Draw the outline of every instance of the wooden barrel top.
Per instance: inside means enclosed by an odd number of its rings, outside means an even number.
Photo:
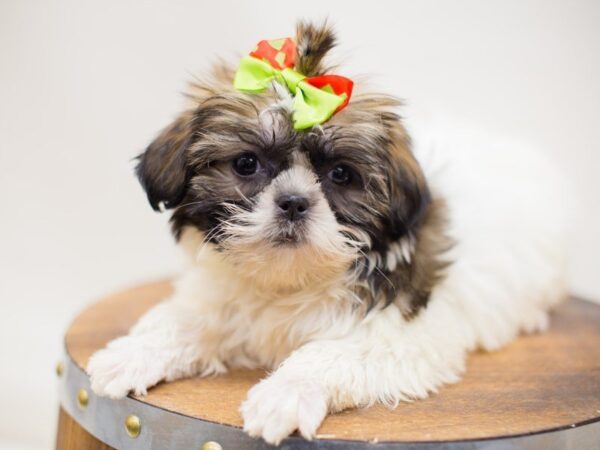
[[[471,440],[523,435],[567,428],[600,421],[600,306],[572,298],[553,313],[550,330],[541,334],[522,336],[502,350],[490,353],[478,352],[470,355],[463,381],[441,389],[439,393],[425,400],[401,404],[394,411],[380,406],[345,411],[327,417],[319,430],[319,436],[328,439],[345,439],[371,441],[418,442]],[[265,375],[262,371],[236,371],[223,376],[202,379],[196,378],[161,384],[150,390],[146,397],[135,397],[146,404],[195,418],[238,427],[243,425],[238,409],[249,388]],[[66,351],[76,365],[84,369],[91,354],[115,337],[123,335],[143,312],[170,294],[172,289],[168,280],[143,285],[109,296],[86,309],[73,321],[66,335]]]

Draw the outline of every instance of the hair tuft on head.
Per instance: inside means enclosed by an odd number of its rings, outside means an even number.
[[[319,25],[305,21],[299,21],[296,28],[297,56],[296,69],[305,75],[310,76],[320,75],[328,69],[323,64],[323,60],[325,56],[336,44],[336,38],[334,30],[326,20]]]

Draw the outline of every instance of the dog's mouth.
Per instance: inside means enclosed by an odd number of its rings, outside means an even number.
[[[274,236],[272,240],[275,246],[279,247],[286,246],[297,246],[305,243],[307,239],[305,227],[300,224],[294,224],[286,223],[280,225],[278,233]]]

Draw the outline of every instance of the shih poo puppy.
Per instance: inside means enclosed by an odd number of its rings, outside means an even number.
[[[379,402],[394,407],[402,400],[419,399],[460,378],[468,351],[498,349],[520,334],[546,328],[549,309],[564,296],[564,213],[559,175],[542,158],[525,148],[495,141],[479,144],[466,135],[459,139],[442,137],[424,142],[412,139],[396,111],[400,102],[390,96],[363,92],[346,78],[330,76],[324,59],[336,41],[328,25],[298,24],[296,38],[261,43],[236,70],[219,62],[209,79],[192,85],[188,96],[191,103],[138,158],[137,174],[154,209],[172,209],[171,224],[176,239],[189,256],[189,265],[175,283],[175,294],[146,313],[126,336],[116,339],[92,356],[87,367],[95,393],[117,399],[130,393],[143,394],[155,384],[184,377],[213,375],[240,368],[265,368],[272,372],[250,390],[241,408],[245,431],[275,445],[296,430],[310,440],[328,413]]]

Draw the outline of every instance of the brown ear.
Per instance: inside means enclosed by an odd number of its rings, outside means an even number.
[[[425,177],[419,164],[412,153],[410,140],[403,127],[397,120],[389,120],[388,124],[389,128],[391,165],[393,169],[390,173],[389,185],[390,199],[390,215],[387,221],[389,237],[393,241],[411,233],[419,227],[431,202],[431,195]]]
[[[323,59],[327,52],[333,48],[336,44],[336,39],[334,31],[329,24],[325,21],[319,25],[304,21],[300,21],[297,25],[296,33],[297,51],[296,69],[303,74],[307,76],[314,76],[324,73],[327,69],[323,64]]]
[[[378,299],[382,299],[386,306],[395,302],[405,318],[410,319],[422,308],[427,305],[433,287],[443,278],[445,269],[449,265],[444,253],[453,245],[451,241],[446,235],[446,207],[444,202],[438,199],[433,200],[423,172],[412,152],[409,138],[397,117],[383,115],[382,120],[389,128],[391,167],[389,179],[390,205],[389,216],[384,219],[384,233],[385,239],[380,249],[380,260],[385,262],[377,271],[373,271],[368,279],[372,307]],[[396,259],[396,264],[389,265],[389,255]]]
[[[149,201],[153,209],[160,210],[161,203],[165,208],[173,208],[179,204],[185,193],[189,177],[186,150],[190,145],[193,137],[192,122],[192,113],[186,112],[181,115],[170,125],[162,131],[159,135],[138,158],[136,173],[141,184],[145,190]]]
[[[395,174],[395,180],[392,181],[390,204],[391,204],[390,228],[392,240],[397,239],[410,233],[416,229],[420,225],[429,205],[431,202],[431,195],[418,165],[416,163],[414,167],[399,167]]]

